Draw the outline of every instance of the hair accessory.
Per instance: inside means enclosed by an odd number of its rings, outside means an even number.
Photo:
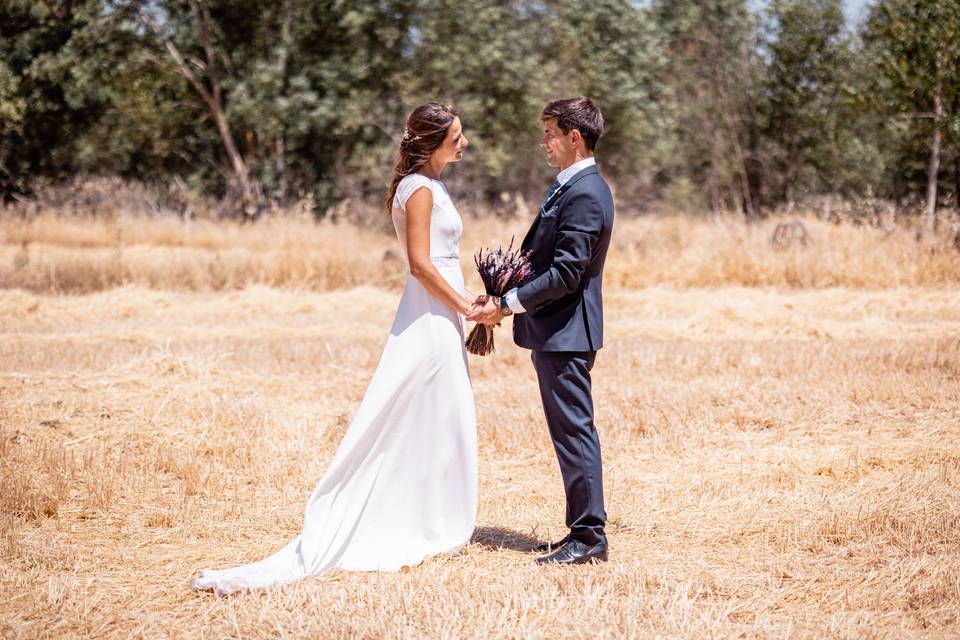
[[[410,131],[406,128],[404,128],[403,139],[405,141],[415,141],[420,139],[420,136],[411,135]]]

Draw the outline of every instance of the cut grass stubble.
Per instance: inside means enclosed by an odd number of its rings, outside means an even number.
[[[957,634],[960,605],[960,342],[960,299],[949,266],[907,268],[872,231],[813,226],[831,248],[816,260],[799,249],[737,267],[723,237],[766,252],[765,230],[670,220],[627,221],[611,259],[605,304],[607,341],[594,370],[595,399],[604,460],[611,561],[604,566],[563,568],[533,567],[530,546],[563,534],[563,492],[527,352],[511,345],[509,319],[497,332],[497,353],[469,361],[478,410],[481,504],[474,540],[459,555],[438,557],[398,574],[338,573],[271,591],[219,599],[189,592],[188,580],[199,568],[253,561],[278,548],[299,531],[305,500],[334,453],[377,363],[397,302],[396,285],[373,286],[391,240],[369,231],[333,228],[373,251],[355,255],[317,231],[309,231],[344,272],[368,274],[322,286],[242,285],[250,275],[237,276],[237,289],[179,282],[77,287],[83,295],[60,296],[41,283],[0,293],[0,637],[654,637],[940,637]],[[259,256],[283,236],[241,232],[220,246]],[[504,236],[491,221],[480,221],[462,246],[473,247]],[[877,252],[878,275],[844,254],[843,246]],[[800,285],[784,282],[776,260],[796,260]],[[52,251],[114,251],[109,247],[71,247],[65,231]],[[722,262],[712,271],[697,267],[706,257]],[[823,289],[829,276],[846,286]],[[634,254],[628,243],[648,243]]]

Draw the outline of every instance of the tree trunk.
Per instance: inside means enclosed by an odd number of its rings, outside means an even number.
[[[716,167],[715,163],[711,162],[708,173],[709,204],[711,213],[714,217],[719,216],[721,207]]]
[[[711,215],[715,216],[719,216],[721,207],[719,188],[719,181],[717,173],[718,157],[717,151],[718,147],[718,142],[716,133],[716,129],[706,116],[701,116],[700,121],[704,130],[711,142],[710,163],[707,173],[707,177],[709,204]]]
[[[753,220],[755,216],[745,158],[739,136],[739,131],[732,113],[729,97],[724,87],[725,83],[725,74],[718,70],[719,86],[723,119],[734,148],[737,163],[743,202],[743,210],[745,217],[749,220]]]
[[[795,205],[796,192],[795,185],[800,171],[798,160],[797,146],[793,134],[785,134],[783,144],[785,152],[785,157],[783,161],[782,180],[782,194],[785,202],[789,210],[792,210]]]
[[[278,195],[281,206],[285,206],[287,201],[287,196],[288,188],[286,170],[285,145],[283,134],[276,137],[276,155],[275,162],[278,184]]]
[[[795,196],[794,189],[794,163],[790,160],[788,160],[784,173],[784,179],[783,194],[784,200],[789,210],[793,210]]]
[[[283,13],[281,27],[280,65],[283,80],[281,90],[281,95],[286,95],[288,87],[288,70],[289,54],[292,47],[291,27],[292,19],[292,9],[290,0],[285,0],[283,4]],[[277,176],[278,197],[282,207],[286,205],[288,196],[288,183],[286,167],[285,146],[285,126],[282,120],[279,124],[279,131],[276,136],[276,152],[275,165]]]
[[[728,125],[730,128],[730,133],[734,146],[735,153],[738,165],[738,172],[740,176],[740,183],[743,201],[743,209],[745,216],[748,220],[754,220],[756,213],[754,209],[744,153],[739,140],[739,135],[736,127],[732,123],[732,117],[731,121]]]
[[[936,212],[937,184],[940,161],[941,133],[940,128],[940,119],[942,115],[942,102],[941,87],[938,83],[935,91],[934,100],[934,128],[928,172],[927,199],[925,217],[925,229],[929,237],[933,237],[936,230]]]
[[[954,177],[955,185],[954,183],[955,195],[955,205],[959,212],[960,210],[960,155],[955,156],[954,169]]]
[[[259,188],[251,178],[246,164],[236,145],[227,121],[223,105],[222,90],[216,66],[216,58],[211,39],[209,27],[210,22],[209,9],[206,3],[198,4],[195,0],[191,0],[191,8],[198,23],[206,60],[204,71],[210,86],[209,90],[194,73],[183,55],[174,43],[163,34],[159,28],[137,4],[138,16],[142,23],[161,38],[166,49],[178,66],[181,72],[205,103],[216,125],[228,157],[233,174],[233,188],[240,192],[244,216],[251,217],[256,215],[259,202]]]
[[[258,202],[257,203],[256,191],[250,178],[249,172],[245,162],[236,145],[228,124],[219,95],[219,84],[215,89],[215,100],[210,102],[210,107],[223,143],[231,163],[236,184],[239,189],[243,208],[243,212],[246,217],[252,217],[256,215]]]

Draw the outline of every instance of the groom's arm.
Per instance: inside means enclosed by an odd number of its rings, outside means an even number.
[[[550,267],[517,290],[516,294],[517,300],[526,311],[534,311],[577,290],[604,225],[604,212],[598,200],[589,193],[575,194],[559,214],[557,236]]]

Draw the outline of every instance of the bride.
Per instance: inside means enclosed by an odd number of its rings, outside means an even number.
[[[475,526],[477,498],[475,409],[464,346],[464,319],[477,319],[483,311],[466,292],[458,253],[463,223],[439,176],[448,163],[459,161],[468,144],[455,108],[429,101],[414,110],[407,121],[386,203],[410,269],[391,331],[367,391],[329,467],[307,502],[302,532],[276,553],[258,562],[227,569],[205,571],[191,583],[195,590],[213,590],[219,595],[282,584],[336,569],[366,571],[395,571],[434,555],[456,551],[468,542]]]

